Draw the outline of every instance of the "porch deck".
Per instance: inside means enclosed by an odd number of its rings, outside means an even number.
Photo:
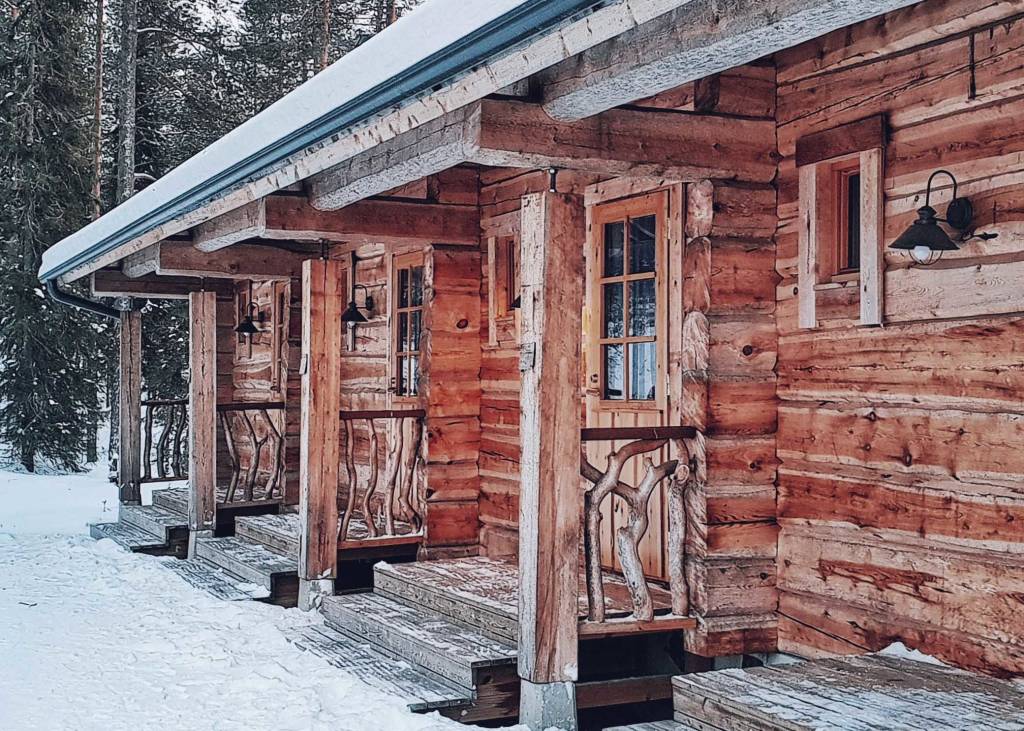
[[[951,731],[989,729],[1004,731],[1024,731],[1024,691],[1013,683],[930,663],[878,654],[795,663],[783,666],[727,670],[678,676],[673,679],[675,720],[620,727],[611,731],[804,731],[827,729],[838,731]]]

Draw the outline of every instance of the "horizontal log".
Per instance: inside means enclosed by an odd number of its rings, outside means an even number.
[[[750,62],[836,29],[911,4],[914,0],[867,0],[839,5],[808,0],[775,0],[750,4],[741,0],[695,0],[612,38],[542,72],[544,108],[554,119],[569,120],[581,119]]]
[[[370,419],[393,419],[416,418],[424,418],[426,415],[426,411],[422,409],[386,409],[382,410],[344,410],[340,412],[340,419],[345,420]]]
[[[133,277],[151,273],[161,276],[183,276],[205,279],[234,279],[289,280],[300,276],[302,260],[318,257],[319,253],[311,250],[307,253],[296,252],[275,246],[249,243],[236,245],[216,251],[208,252],[201,251],[188,242],[165,241],[153,245],[144,253],[145,257],[132,262],[130,270],[126,268],[126,273]]]
[[[888,134],[887,123],[884,115],[876,114],[858,121],[852,122],[827,130],[815,133],[798,139],[796,145],[796,165],[799,167],[875,148],[886,148]]]
[[[203,288],[216,290],[219,295],[230,295],[232,291],[215,281],[204,281],[198,278],[186,277],[165,277],[149,274],[133,278],[117,270],[103,269],[93,273],[91,280],[91,294],[96,297],[133,297],[153,299],[188,299],[189,293]]]
[[[217,404],[217,412],[224,412],[255,411],[270,410],[282,410],[286,408],[286,402],[274,401],[276,402],[234,402]]]
[[[193,244],[201,251],[210,252],[251,239],[284,240],[318,242],[322,241],[373,242],[400,240],[475,244],[479,242],[479,213],[475,205],[455,205],[399,200],[371,200],[355,202],[340,210],[326,211],[311,207],[302,196],[273,195],[259,200],[198,226],[193,233]]]
[[[594,118],[573,123],[554,123],[539,105],[519,101],[488,99],[450,113],[443,118],[403,134],[309,180],[309,199],[312,207],[330,211],[467,162],[499,168],[555,168],[605,174],[656,177],[684,181],[717,178],[769,182],[775,175],[775,129],[771,120],[751,120],[724,115],[615,109]]]
[[[696,437],[696,428],[684,426],[651,426],[649,427],[611,427],[585,428],[581,429],[581,440],[585,442],[629,440],[651,440],[688,439]]]

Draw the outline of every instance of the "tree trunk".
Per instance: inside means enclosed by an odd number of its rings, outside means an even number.
[[[92,193],[93,203],[93,220],[99,218],[102,213],[101,189],[102,167],[102,114],[103,92],[103,61],[105,26],[104,8],[105,0],[96,0],[96,32],[95,45],[94,84],[93,177]]]
[[[136,112],[137,58],[138,26],[138,0],[123,0],[122,11],[120,77],[118,108],[117,194],[117,202],[120,203],[133,195],[135,186]]]
[[[333,5],[333,0],[322,0],[321,56],[320,60],[319,71],[325,70],[330,64],[331,26],[331,20]]]

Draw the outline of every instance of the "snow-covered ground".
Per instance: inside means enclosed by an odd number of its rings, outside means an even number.
[[[144,731],[172,728],[225,731],[246,729],[406,731],[467,728],[436,715],[411,715],[398,699],[386,697],[347,674],[289,644],[284,636],[295,628],[317,621],[316,616],[253,602],[227,603],[198,592],[150,557],[126,553],[109,541],[94,542],[87,534],[87,522],[116,516],[116,491],[100,473],[69,477],[37,476],[0,472],[0,731]]]

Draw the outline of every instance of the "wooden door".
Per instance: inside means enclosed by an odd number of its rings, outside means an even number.
[[[584,318],[585,390],[586,423],[588,427],[627,427],[668,425],[669,412],[667,370],[668,253],[669,192],[661,191],[588,208],[587,276],[587,299]],[[667,579],[667,498],[663,484],[650,501],[650,527],[639,548],[645,572],[652,578]],[[614,535],[625,516],[621,499],[611,495],[602,508],[602,564],[613,569],[620,568],[614,550]],[[591,462],[603,471],[609,451],[622,446],[623,442],[594,442],[586,446]],[[643,476],[643,457],[634,459],[623,472],[623,480],[635,486]],[[648,454],[656,463],[668,457],[664,450]]]

